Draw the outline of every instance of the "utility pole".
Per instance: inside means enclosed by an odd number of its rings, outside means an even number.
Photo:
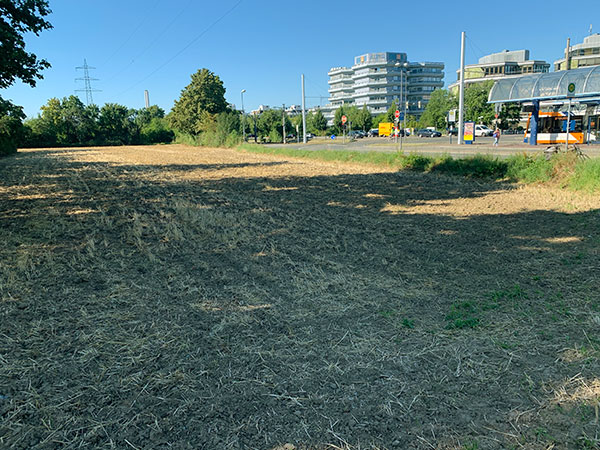
[[[91,78],[89,75],[89,69],[97,69],[94,67],[88,66],[86,59],[84,59],[84,65],[82,66],[76,67],[76,70],[84,70],[84,76],[79,78],[74,79],[77,81],[84,81],[84,88],[75,90],[75,92],[86,92],[86,102],[88,106],[94,103],[92,93],[95,92],[102,92],[99,90],[93,89],[91,85],[91,81],[98,81],[98,78]]]
[[[283,143],[286,144],[286,140],[285,121],[285,104],[283,104],[282,107],[282,123],[283,139]]]
[[[460,145],[464,144],[464,71],[465,49],[465,32],[461,32],[461,50],[460,73],[459,102],[459,118],[458,135],[457,144]]]
[[[244,107],[243,94],[247,91],[244,89],[242,89],[240,94],[241,96],[242,115],[241,120],[242,118],[242,131],[243,133],[242,142],[245,142],[245,114]]]
[[[149,94],[148,90],[146,90],[144,91],[145,99],[145,107],[148,108],[149,108],[150,105],[149,100]]]
[[[305,144],[307,143],[306,130],[306,122],[305,101],[305,85],[304,74],[301,75],[302,93],[302,116],[303,138],[303,143]]]

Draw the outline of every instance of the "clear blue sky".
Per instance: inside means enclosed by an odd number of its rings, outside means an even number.
[[[0,94],[23,107],[28,116],[35,116],[49,98],[69,96],[84,83],[74,81],[83,73],[75,70],[86,58],[89,65],[97,68],[89,73],[98,80],[92,86],[103,91],[94,94],[95,104],[114,102],[134,108],[144,107],[144,89],[149,90],[151,104],[156,104],[169,111],[194,72],[205,67],[219,75],[225,84],[227,101],[240,106],[240,90],[245,89],[244,104],[246,110],[264,105],[301,104],[300,74],[306,75],[306,95],[310,97],[327,96],[327,72],[330,67],[352,65],[354,56],[369,52],[406,52],[410,61],[443,61],[446,66],[446,85],[455,80],[460,57],[460,31],[467,32],[466,63],[475,63],[483,55],[503,50],[529,49],[531,58],[552,62],[563,55],[567,36],[574,45],[588,35],[591,23],[595,32],[600,31],[600,2],[595,0],[572,2],[554,1],[454,2],[433,0],[428,2],[372,2],[352,0],[343,1],[229,0],[50,0],[51,14],[48,19],[55,28],[38,36],[26,36],[28,49],[52,63],[35,89],[18,83]],[[319,105],[319,98],[307,98],[308,106]],[[85,93],[79,96],[85,103]]]

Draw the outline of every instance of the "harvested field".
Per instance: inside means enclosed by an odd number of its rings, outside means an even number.
[[[27,150],[0,161],[0,448],[351,449],[405,449],[599,448],[600,381],[600,198],[547,187],[527,187],[389,170],[378,167],[330,163],[174,145],[170,146]]]

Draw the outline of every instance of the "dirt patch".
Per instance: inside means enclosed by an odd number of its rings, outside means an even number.
[[[549,188],[475,182],[435,175],[395,172],[377,167],[322,162],[175,145],[27,151],[0,161],[0,448],[230,448],[235,449],[316,448],[597,448],[600,308],[600,198]]]

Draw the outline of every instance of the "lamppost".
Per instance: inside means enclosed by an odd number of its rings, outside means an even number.
[[[245,117],[244,108],[243,95],[246,91],[247,90],[243,89],[241,91],[241,96],[242,114],[242,124],[243,138],[243,142],[245,142],[245,128],[244,115]]]
[[[402,126],[402,134],[400,134],[400,148],[402,148],[402,142],[405,131],[404,130],[406,111],[406,102],[404,96],[404,69],[408,67],[408,63],[406,62],[402,63],[398,62],[394,65],[400,68],[400,105],[399,110],[403,111]]]

